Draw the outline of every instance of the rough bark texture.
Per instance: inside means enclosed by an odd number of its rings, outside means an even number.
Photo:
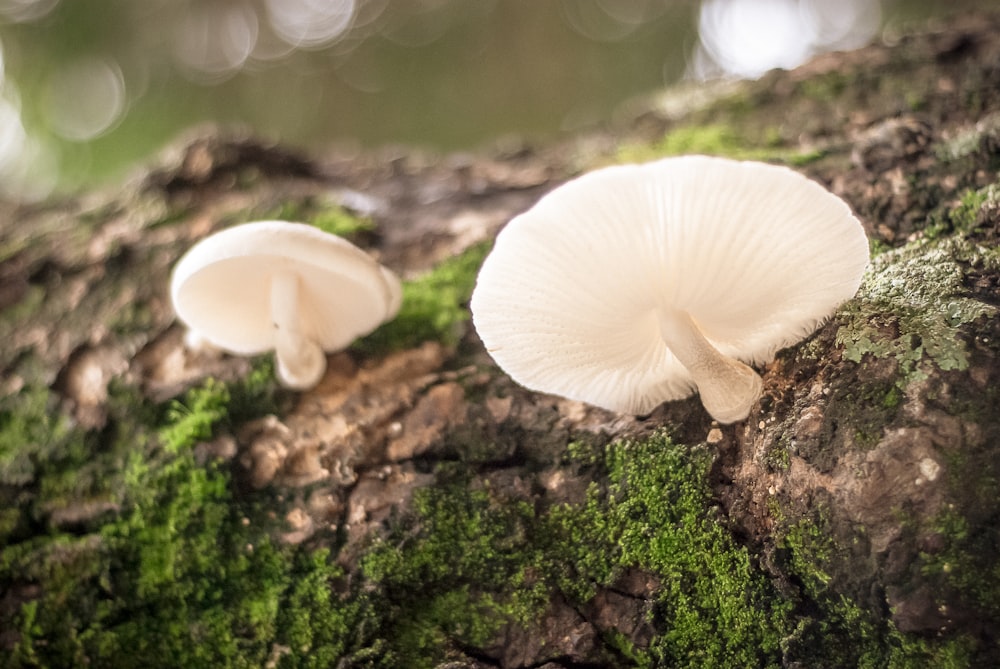
[[[154,170],[119,189],[32,207],[7,207],[0,221],[0,361],[6,441],[1,441],[4,542],[11,546],[0,587],[0,620],[10,622],[0,640],[15,666],[45,665],[44,633],[32,654],[25,650],[25,606],[48,590],[53,573],[11,573],[37,536],[73,535],[75,556],[91,550],[81,540],[109,541],[99,528],[131,503],[94,484],[46,499],[38,473],[51,453],[14,430],[32,392],[51,388],[47,412],[70,417],[65,429],[81,431],[95,454],[127,423],[114,399],[129,393],[149,407],[176,397],[208,376],[235,382],[262,363],[185,350],[166,295],[170,266],[197,238],[236,221],[279,216],[308,218],[343,207],[374,221],[353,238],[413,284],[451,257],[474,258],[505,222],[562,180],[596,165],[679,152],[710,152],[793,164],[849,201],[873,241],[873,264],[858,296],[806,341],[783,351],[762,371],[765,392],[745,423],[716,427],[695,398],[665,405],[638,419],[519,389],[494,367],[462,315],[426,336],[406,324],[333,356],[321,386],[298,396],[270,389],[275,414],[225,422],[194,450],[201,462],[223,462],[237,503],[280,518],[272,530],[274,541],[306,550],[329,547],[341,574],[324,582],[342,601],[380,597],[392,624],[360,617],[334,666],[567,667],[598,666],[810,666],[987,666],[999,663],[1000,573],[997,569],[1000,389],[1000,20],[975,17],[885,45],[824,56],[795,71],[771,73],[757,82],[711,87],[710,99],[691,105],[691,91],[666,93],[626,127],[544,149],[439,157],[387,151],[351,157],[303,156],[247,138],[212,136],[191,140]],[[743,654],[726,640],[717,654],[701,636],[686,641],[677,610],[700,589],[655,554],[632,553],[631,518],[647,518],[648,544],[658,541],[656,494],[626,513],[620,505],[639,498],[641,474],[602,452],[644,454],[666,434],[709,473],[701,521],[720,529],[754,575],[744,604],[772,612],[779,639]],[[571,512],[589,507],[622,511],[620,534],[574,533]],[[278,634],[266,644],[271,666],[298,666],[310,649],[286,646]],[[707,627],[724,640],[741,626],[723,605]],[[444,537],[446,520],[467,517],[486,524]],[[488,559],[472,565],[477,536],[492,542]],[[407,572],[391,560],[426,560]],[[413,629],[422,630],[419,643],[404,645]]]

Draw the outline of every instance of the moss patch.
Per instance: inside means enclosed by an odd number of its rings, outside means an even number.
[[[592,521],[611,530],[606,535],[620,547],[610,551],[619,566],[632,565],[648,570],[660,577],[662,586],[656,597],[657,634],[649,648],[651,659],[660,666],[740,667],[778,665],[780,642],[787,622],[788,608],[751,560],[745,548],[737,545],[710,503],[707,473],[712,460],[707,452],[691,452],[660,436],[645,442],[625,442],[609,450],[606,460],[610,484],[599,519],[591,515]]]
[[[342,207],[335,206],[320,210],[305,219],[307,223],[324,231],[338,236],[351,237],[363,232],[370,232],[374,230],[374,223],[369,217],[352,214]]]
[[[525,620],[541,610],[545,595],[538,582],[533,588],[526,577],[530,560],[524,540],[535,516],[529,506],[504,503],[485,490],[472,488],[467,482],[455,482],[447,487],[423,490],[415,497],[414,514],[408,522],[399,524],[388,539],[375,544],[361,562],[362,571],[377,593],[384,613],[378,634],[389,655],[414,667],[431,667],[446,658],[449,646],[483,646],[508,620]]]
[[[648,145],[627,145],[619,148],[618,157],[619,162],[642,162],[664,157],[694,154],[721,156],[738,159],[801,165],[807,164],[822,157],[822,151],[802,151],[784,146],[777,130],[768,130],[760,139],[750,139],[738,133],[733,126],[721,124],[678,126],[669,132],[660,140]]]
[[[296,647],[297,653],[280,666],[327,666],[346,654],[347,630],[357,608],[336,598],[329,585],[340,573],[325,551],[313,553],[281,547],[271,541],[266,512],[251,501],[235,498],[227,471],[214,462],[199,464],[193,447],[231,417],[230,409],[247,410],[234,399],[266,396],[245,384],[231,387],[213,382],[189,392],[184,401],[149,407],[132,395],[111,410],[113,425],[101,436],[78,431],[57,420],[46,421],[30,407],[47,407],[46,392],[23,393],[18,422],[6,418],[3,431],[8,442],[19,434],[23,445],[37,441],[59,452],[81,450],[96,461],[95,481],[111,482],[115,512],[67,528],[45,522],[39,512],[56,492],[51,482],[61,478],[64,462],[36,451],[32,468],[20,467],[17,487],[3,486],[4,502],[16,504],[23,518],[8,535],[0,562],[0,583],[6,593],[21,593],[0,619],[0,626],[18,634],[5,667],[49,666],[148,667],[264,666],[276,649]],[[102,459],[102,450],[114,455],[113,460]]]
[[[303,222],[318,228],[328,233],[354,240],[364,233],[369,233],[375,231],[375,225],[370,216],[353,212],[337,203],[323,198],[309,197],[300,200],[289,201],[260,215],[254,213],[253,218],[273,219]]]
[[[977,227],[984,223],[983,212],[1000,207],[1000,184],[992,184],[983,188],[966,190],[960,194],[958,204],[952,208],[932,213],[923,232],[926,237],[933,239],[957,232],[967,236],[974,232]]]
[[[933,553],[923,553],[916,567],[925,575],[961,592],[971,603],[982,612],[984,620],[1000,620],[1000,568],[992,558],[1000,548],[1000,530],[992,523],[977,527],[972,531],[966,518],[953,507],[945,509],[933,522],[935,535],[945,544],[942,549]]]
[[[776,536],[790,574],[801,583],[803,599],[798,608],[797,622],[783,641],[784,660],[808,666],[917,668],[930,666],[959,668],[975,666],[974,655],[977,644],[972,634],[962,633],[930,639],[914,634],[903,634],[890,622],[884,621],[879,613],[859,605],[847,596],[834,594],[841,588],[834,582],[845,577],[837,571],[848,563],[821,506],[810,517],[784,521]]]
[[[523,627],[535,635],[555,596],[583,612],[603,588],[612,587],[626,570],[638,570],[656,580],[647,614],[653,636],[639,645],[616,628],[598,629],[599,646],[581,661],[616,666],[763,667],[798,661],[804,666],[915,667],[970,667],[977,649],[975,638],[962,632],[932,639],[899,632],[879,611],[869,609],[841,594],[847,558],[821,510],[809,518],[783,519],[778,508],[778,561],[798,592],[780,591],[732,535],[712,503],[707,477],[712,458],[707,452],[676,445],[662,433],[644,441],[622,441],[604,447],[575,443],[567,449],[567,462],[579,475],[596,480],[579,503],[529,504],[506,489],[495,488],[478,479],[460,477],[441,487],[419,491],[412,514],[397,519],[389,535],[375,542],[362,560],[366,591],[375,609],[383,612],[370,643],[384,665],[406,658],[413,667],[434,667],[468,648],[484,648],[506,626]]]
[[[377,544],[363,562],[366,574],[392,602],[382,639],[400,657],[428,659],[411,666],[431,666],[445,658],[445,639],[460,645],[476,645],[505,623],[527,625],[540,617],[549,601],[547,593],[558,593],[576,607],[584,607],[601,587],[610,586],[625,569],[640,569],[653,575],[661,582],[651,614],[657,633],[648,647],[637,647],[609,629],[599,656],[621,666],[662,666],[721,667],[778,666],[787,607],[711,509],[706,474],[711,459],[706,452],[692,453],[661,435],[644,442],[616,442],[602,453],[578,444],[572,451],[580,467],[609,482],[607,486],[592,485],[583,503],[538,508],[462,480],[447,489],[421,492],[414,517],[401,522],[393,535]]]
[[[103,449],[125,458],[103,463],[93,480],[116,470],[114,510],[70,529],[48,524],[38,514],[60,469],[45,458],[26,468],[4,461],[11,482],[2,489],[22,491],[8,500],[19,510],[0,561],[0,584],[21,599],[0,621],[19,635],[8,666],[257,666],[432,667],[474,649],[492,648],[504,627],[533,628],[557,598],[582,611],[627,572],[647,574],[656,584],[645,607],[650,636],[639,644],[615,627],[599,630],[586,661],[615,666],[766,667],[793,656],[808,664],[839,657],[848,666],[951,666],[974,648],[965,636],[934,642],[900,634],[847,599],[832,596],[838,556],[822,516],[786,525],[782,545],[789,571],[802,585],[802,600],[786,598],[733,536],[715,507],[708,481],[711,453],[674,444],[664,433],[643,441],[571,445],[563,462],[568,475],[596,481],[577,502],[534,500],[446,462],[435,466],[439,485],[419,490],[410,511],[391,522],[387,535],[368,546],[349,585],[335,562],[337,537],[327,536],[323,549],[275,544],[274,500],[236,492],[225,466],[199,460],[193,447],[235,420],[243,420],[271,407],[268,368],[260,367],[239,385],[208,382],[174,403],[150,406],[121,389],[104,445],[60,420],[46,419],[49,399],[43,392],[22,395],[18,421],[7,419],[5,437],[69,445],[93,455]]]
[[[491,247],[491,243],[481,243],[467,249],[464,253],[446,260],[427,273],[404,282],[402,304],[399,312],[395,318],[355,344],[356,349],[368,352],[384,352],[390,350],[400,350],[416,346],[425,341],[436,340],[448,345],[456,345],[465,332],[465,327],[471,316],[467,306],[473,290],[479,269]]]

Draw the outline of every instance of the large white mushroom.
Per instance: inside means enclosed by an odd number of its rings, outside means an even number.
[[[471,302],[475,327],[491,356],[514,380],[527,387],[626,413],[644,414],[666,401],[685,398],[697,390],[707,411],[722,424],[745,419],[761,392],[761,378],[746,364],[769,362],[778,349],[803,339],[858,289],[868,260],[868,243],[861,225],[844,202],[818,184],[785,167],[701,156],[684,156],[645,164],[607,167],[578,177],[547,194],[530,210],[516,217],[501,231],[480,272]]]
[[[171,285],[171,296],[176,314],[193,332],[214,346],[239,355],[250,355],[275,349],[279,381],[290,388],[305,389],[316,385],[326,369],[325,352],[340,350],[394,316],[401,305],[401,286],[397,277],[363,251],[343,239],[305,224],[280,221],[264,221],[234,226],[205,238],[189,250],[174,267]]]

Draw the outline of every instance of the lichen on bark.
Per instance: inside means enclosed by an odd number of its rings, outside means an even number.
[[[997,307],[969,295],[966,286],[966,268],[974,265],[992,273],[1000,270],[1000,254],[995,250],[955,235],[941,239],[919,239],[903,247],[886,252],[875,257],[856,298],[839,315],[840,325],[835,342],[844,348],[844,358],[857,364],[867,355],[893,358],[899,363],[903,383],[919,379],[921,366],[926,362],[944,371],[969,369],[968,345],[956,333],[958,329],[982,318],[997,317]]]

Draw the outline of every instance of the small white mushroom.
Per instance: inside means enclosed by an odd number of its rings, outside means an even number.
[[[340,350],[395,315],[401,304],[401,286],[397,277],[363,251],[342,239],[305,224],[277,221],[265,221],[233,226],[204,239],[186,253],[174,268],[170,293],[177,316],[204,340],[224,350],[239,355],[249,355],[275,349],[279,381],[292,389],[307,389],[318,383],[326,368],[325,352]]]
[[[513,379],[530,389],[553,393],[617,411],[643,415],[665,401],[685,398],[697,389],[708,412],[722,424],[745,419],[761,392],[761,377],[744,362],[761,363],[771,360],[778,349],[803,339],[858,289],[868,258],[868,243],[862,227],[844,202],[812,180],[781,166],[688,155],[641,165],[612,166],[586,174],[555,189],[505,227],[481,269],[471,303],[475,327],[492,357]]]

